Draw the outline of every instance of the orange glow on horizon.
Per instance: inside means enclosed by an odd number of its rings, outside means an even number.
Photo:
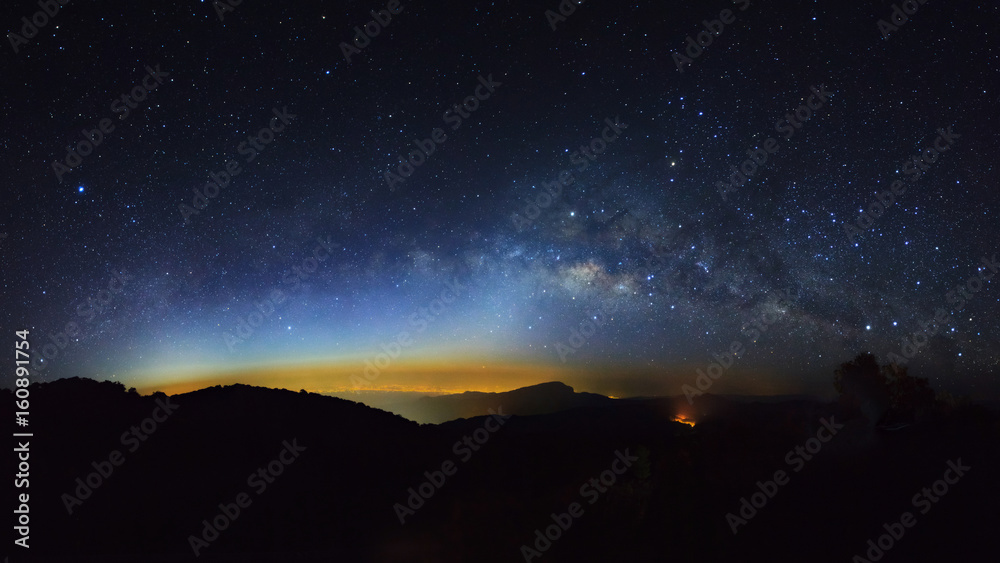
[[[626,397],[679,396],[683,384],[691,382],[692,366],[682,365],[659,368],[618,364],[590,365],[558,364],[536,358],[516,360],[469,355],[397,359],[380,369],[361,359],[316,360],[294,364],[249,364],[241,367],[204,365],[165,367],[141,373],[135,386],[139,392],[147,395],[159,390],[171,396],[215,386],[239,384],[345,396],[357,392],[406,392],[432,394],[450,394],[466,392],[504,392],[543,383],[558,381],[570,386],[577,392],[591,392],[615,399]],[[751,395],[799,391],[778,384],[778,379],[770,374],[751,372],[727,374],[727,379],[718,381],[712,392]],[[693,426],[695,421],[685,415],[678,415],[679,421]]]
[[[480,361],[411,361],[393,363],[370,378],[365,378],[364,367],[353,361],[348,365],[334,363],[252,367],[244,369],[192,369],[185,375],[160,378],[160,383],[145,385],[136,390],[144,394],[161,391],[170,395],[184,393],[218,385],[244,384],[248,385],[323,393],[349,393],[357,391],[412,392],[435,394],[461,393],[466,391],[501,392],[552,381],[564,381],[580,371],[566,367],[542,364],[507,362],[503,363]]]

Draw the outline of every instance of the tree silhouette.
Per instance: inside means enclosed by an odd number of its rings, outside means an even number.
[[[860,409],[872,425],[882,423],[890,404],[889,388],[876,357],[872,354],[863,352],[850,361],[843,363],[835,370],[834,387],[840,394],[840,401],[847,406]]]
[[[890,393],[890,408],[895,417],[903,421],[915,421],[931,410],[935,405],[935,393],[930,387],[927,379],[914,377],[909,375],[906,367],[892,363],[882,367]]]
[[[926,378],[919,378],[909,375],[906,367],[891,363],[880,366],[875,355],[863,352],[850,361],[844,363],[835,370],[834,387],[840,394],[841,403],[861,410],[873,425],[888,422],[914,422],[935,407],[935,395]]]

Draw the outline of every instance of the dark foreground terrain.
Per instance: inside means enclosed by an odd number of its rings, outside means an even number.
[[[822,561],[976,561],[992,559],[1000,545],[1000,421],[994,411],[976,406],[937,411],[895,431],[875,427],[857,413],[814,401],[740,402],[708,395],[697,398],[693,408],[683,399],[604,401],[548,414],[478,417],[422,426],[396,415],[333,397],[243,386],[210,388],[182,395],[142,397],[115,384],[75,379],[31,386],[30,489],[14,489],[18,442],[5,455],[7,538],[0,555],[12,561],[329,561],[362,562],[675,561],[679,562]],[[13,544],[17,493],[30,493],[30,550]],[[0,418],[13,421],[14,396],[8,389],[0,393]],[[698,421],[694,427],[674,421],[679,410]]]

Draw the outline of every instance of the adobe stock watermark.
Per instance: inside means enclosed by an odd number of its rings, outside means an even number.
[[[353,45],[343,42],[339,43],[346,62],[350,63],[350,56],[360,54],[363,49],[370,45],[372,40],[380,34],[383,29],[391,23],[393,15],[397,15],[404,9],[398,0],[390,0],[384,9],[376,11],[371,9],[370,13],[373,19],[367,23],[361,29],[357,26],[354,27],[355,34],[352,41]]]
[[[228,12],[235,12],[235,8],[242,4],[243,0],[213,0],[212,4],[215,11],[216,12],[220,22],[224,22],[224,15]]]
[[[123,453],[116,449],[110,452],[106,461],[92,462],[93,471],[84,478],[77,477],[75,481],[77,485],[74,494],[64,493],[61,497],[68,514],[72,515],[75,508],[82,506],[84,500],[89,499],[92,495],[113,473],[115,469],[124,463],[125,457]],[[173,412],[178,409],[178,405],[172,403],[170,397],[162,398],[157,397],[155,401],[157,405],[153,410],[150,416],[144,419],[137,425],[122,433],[120,439],[121,444],[128,447],[128,453],[133,453],[158,429],[158,425],[166,421]]]
[[[654,277],[656,273],[662,271],[667,265],[663,258],[669,255],[669,250],[667,246],[659,242],[651,243],[651,251],[649,256],[647,256],[642,266],[638,267],[635,275],[640,279],[650,280]]]
[[[15,54],[19,53],[19,46],[27,44],[29,39],[36,37],[40,30],[46,26],[49,22],[50,18],[54,18],[59,12],[62,6],[69,4],[70,0],[40,0],[36,3],[41,9],[33,14],[30,20],[26,17],[21,18],[23,24],[20,30],[21,34],[10,32],[8,34],[8,38]]]
[[[921,328],[911,334],[909,338],[903,338],[899,354],[893,353],[888,353],[888,360],[899,365],[904,365],[929,343],[930,338],[938,334],[952,319],[946,308],[936,308],[934,317],[927,321],[917,321]],[[995,254],[990,258],[984,257],[980,258],[983,266],[977,269],[977,273],[967,278],[964,284],[957,285],[945,295],[948,305],[953,305],[956,312],[961,312],[976,293],[980,292],[988,281],[995,275],[1000,267],[1000,262]],[[986,274],[987,269],[990,273]]]
[[[551,512],[550,517],[553,523],[544,527],[544,534],[541,528],[534,531],[534,549],[527,544],[522,544],[520,551],[526,563],[530,563],[533,559],[541,557],[543,553],[549,550],[554,542],[561,538],[562,534],[570,529],[575,519],[582,517],[584,513],[583,505],[579,502],[572,502],[567,507],[566,512],[558,514]],[[610,468],[600,473],[598,477],[590,479],[579,488],[580,497],[588,498],[588,504],[592,505],[616,483],[618,476],[623,475],[639,457],[631,456],[627,447],[623,454],[619,449],[614,452],[615,456],[610,464]]]
[[[893,9],[888,19],[893,23],[882,19],[878,20],[877,25],[883,39],[887,39],[890,35],[908,22],[910,16],[914,15],[919,9],[919,8],[929,0],[906,0],[902,3],[902,8],[896,4],[892,4]]]
[[[76,308],[76,314],[88,323],[92,323],[108,309],[112,307],[115,296],[123,293],[127,281],[135,278],[131,274],[113,272],[105,288],[101,289],[84,299]],[[64,326],[62,330],[54,334],[48,333],[49,342],[42,345],[39,353],[32,356],[31,367],[39,373],[48,367],[44,360],[52,361],[59,357],[71,342],[76,343],[84,336],[84,329],[76,322],[70,319]]]
[[[200,536],[189,535],[188,540],[190,546],[196,557],[200,556],[202,550],[218,539],[221,532],[227,529],[241,515],[242,511],[252,504],[253,499],[247,492],[241,492],[236,495],[234,503],[219,503],[219,513],[210,520],[206,519],[202,521],[203,527]],[[284,447],[275,458],[264,467],[260,467],[246,478],[247,486],[253,488],[258,496],[265,492],[269,485],[274,483],[276,478],[283,474],[285,468],[295,462],[306,448],[298,445],[297,438],[290,443],[286,440],[281,443]]]
[[[66,155],[62,162],[56,160],[52,161],[51,167],[58,181],[62,182],[64,174],[81,165],[84,158],[93,153],[95,149],[103,143],[105,136],[113,132],[116,127],[110,118],[99,119],[97,126],[89,130],[85,128],[81,132],[83,139],[77,142],[75,146],[71,145],[67,146]],[[150,93],[158,88],[171,73],[160,70],[160,64],[151,69],[148,65],[144,69],[148,72],[139,83],[127,93],[112,101],[109,108],[112,113],[121,113],[118,120],[124,120],[128,118],[132,110],[138,108],[138,102],[144,101]]]
[[[554,32],[557,28],[557,23],[562,23],[566,21],[568,17],[575,13],[578,6],[584,4],[586,0],[562,0],[557,7],[559,14],[550,9],[546,10],[544,14],[549,25]]]
[[[571,184],[575,181],[572,171],[566,168],[557,174],[556,180],[550,182],[542,182],[542,189],[538,191],[533,201],[529,200],[522,214],[514,213],[512,219],[517,229],[528,229],[541,214],[541,211],[551,206],[553,202],[561,196],[563,188]],[[621,136],[628,125],[620,121],[620,117],[616,116],[613,121],[609,117],[603,121],[606,125],[601,132],[600,136],[592,138],[589,143],[580,145],[579,150],[574,152],[569,156],[571,164],[577,165],[577,171],[581,172],[587,169],[590,163],[606,151],[609,146]]]
[[[440,470],[424,472],[425,480],[415,488],[411,487],[406,490],[409,494],[406,500],[406,505],[399,503],[394,504],[393,509],[402,526],[405,522],[405,517],[414,515],[445,483],[448,477],[455,475],[458,470],[458,465],[450,459],[443,462]],[[511,415],[504,415],[500,406],[495,413],[492,409],[488,410],[490,416],[486,417],[482,428],[478,428],[473,432],[471,437],[467,435],[453,444],[452,452],[461,457],[463,463],[467,462],[473,457],[473,452],[478,450],[488,442],[492,434],[499,430]]]
[[[876,201],[872,201],[866,210],[859,211],[859,215],[854,224],[844,222],[844,230],[849,242],[854,244],[854,237],[870,229],[874,224],[875,220],[883,216],[890,206],[895,203],[897,195],[902,196],[909,188],[901,180],[897,179],[890,184],[890,191],[883,191],[875,195]],[[950,150],[956,139],[962,137],[952,131],[953,127],[949,126],[947,130],[941,128],[937,129],[938,135],[935,139],[932,146],[925,149],[903,164],[901,168],[904,175],[908,176],[911,183],[917,182],[932,164],[936,163],[940,155]]]
[[[715,37],[719,36],[724,32],[725,26],[733,24],[736,20],[735,14],[729,9],[722,9],[717,20],[703,20],[702,24],[706,29],[696,34],[697,40],[689,35],[686,38],[687,45],[685,49],[686,57],[678,52],[674,52],[672,57],[678,70],[683,73],[685,64],[690,65],[703,53],[704,49],[713,43]],[[734,0],[736,4],[741,4],[740,11],[745,11],[749,6],[749,0]]]
[[[739,168],[731,164],[730,168],[732,172],[728,183],[721,181],[716,182],[716,187],[724,201],[728,201],[727,193],[734,192],[752,178],[759,166],[763,166],[768,161],[769,155],[776,153],[780,149],[780,144],[775,138],[768,138],[761,144],[746,150],[748,158],[741,163]],[[786,141],[791,139],[795,134],[809,119],[823,107],[833,93],[826,90],[825,84],[820,84],[818,88],[814,86],[810,86],[811,93],[805,102],[792,112],[786,113],[783,119],[779,119],[775,124],[775,130],[779,133],[783,133]]]
[[[398,358],[404,348],[411,346],[415,343],[409,331],[400,331],[389,344],[381,343],[379,347],[382,351],[375,355],[373,359],[366,359],[362,378],[355,374],[350,375],[350,379],[355,390],[373,382],[380,376],[381,372],[389,367],[394,359]],[[407,318],[409,325],[415,329],[416,334],[422,334],[458,297],[467,288],[455,277],[449,282],[445,282],[445,286],[437,297],[430,302],[427,307],[421,307]]]
[[[422,165],[437,149],[437,145],[443,144],[447,139],[447,135],[442,128],[434,128],[429,136],[423,140],[414,139],[413,144],[415,148],[408,153],[406,158],[399,156],[399,163],[394,174],[391,170],[385,172],[383,176],[391,191],[395,190],[394,186],[403,182],[413,174],[416,168]],[[468,119],[480,106],[480,102],[488,100],[503,83],[492,80],[493,75],[489,74],[486,79],[479,75],[478,80],[479,84],[475,88],[473,94],[464,98],[461,104],[455,103],[450,109],[445,111],[442,117],[443,121],[450,126],[452,131],[459,129],[463,123],[463,119]]]
[[[570,331],[570,335],[568,339],[568,346],[562,341],[557,342],[555,346],[555,350],[564,364],[567,360],[567,356],[574,353],[586,344],[589,339],[595,334],[598,328],[603,327],[607,321],[609,316],[613,315],[618,309],[618,304],[616,300],[612,299],[609,306],[603,307],[598,311],[589,313],[587,318],[579,324],[579,328],[574,327]]]
[[[739,516],[731,512],[726,514],[725,518],[730,527],[733,534],[737,534],[739,526],[748,524],[749,520],[756,516],[757,511],[765,507],[770,499],[775,497],[780,487],[789,484],[789,476],[785,470],[778,470],[774,473],[773,480],[762,483],[758,480],[756,484],[759,491],[752,493],[749,500],[745,496],[740,498]],[[785,461],[796,473],[802,470],[805,466],[822,448],[823,444],[830,441],[845,425],[835,423],[833,415],[828,421],[824,418],[819,419],[822,425],[816,432],[816,436],[808,439],[803,446],[797,446],[786,454]]]
[[[691,406],[695,397],[704,394],[714,383],[718,379],[733,365],[736,359],[742,356],[746,349],[741,340],[733,340],[727,352],[713,354],[714,361],[710,362],[705,371],[700,368],[696,370],[697,376],[695,381],[697,389],[687,384],[682,385],[682,391]],[[785,309],[798,297],[789,288],[778,292],[772,292],[764,306],[765,310],[755,317],[750,323],[751,329],[744,328],[742,333],[754,343],[768,330],[769,325],[776,323],[780,318],[772,309]]]
[[[238,317],[234,331],[224,332],[222,336],[225,343],[231,353],[235,353],[235,347],[250,339],[258,328],[262,326],[265,319],[269,318],[281,305],[285,303],[288,297],[283,290],[275,286],[263,299],[253,302],[257,311],[253,311],[245,316]],[[317,272],[319,265],[329,259],[335,243],[327,235],[327,240],[317,237],[317,243],[312,252],[312,256],[303,258],[300,265],[292,266],[291,270],[286,270],[282,278],[282,282],[290,287],[289,292],[297,292],[301,290],[301,283]]]
[[[865,554],[867,558],[857,555],[852,558],[852,563],[870,563],[878,561],[906,534],[907,529],[912,528],[916,523],[915,515],[909,511],[904,511],[898,520],[890,523],[883,523],[883,529],[887,532],[881,535],[875,540],[868,540],[867,544],[868,548]],[[929,487],[924,487],[912,497],[911,502],[914,508],[920,508],[920,514],[925,514],[948,493],[950,485],[955,485],[971,467],[963,464],[960,457],[955,461],[949,461],[941,479],[937,480]]]
[[[217,173],[210,173],[210,181],[206,183],[203,189],[204,193],[199,192],[198,188],[193,188],[194,195],[191,206],[181,203],[178,207],[186,226],[189,222],[190,216],[197,215],[208,206],[209,200],[218,196],[222,188],[227,187],[233,179],[242,172],[241,166],[238,161],[231,159],[225,164],[225,169]],[[258,157],[261,152],[275,139],[277,134],[283,131],[297,116],[288,112],[287,106],[283,106],[280,112],[276,107],[271,109],[274,115],[267,126],[260,129],[255,136],[247,136],[246,140],[240,143],[237,148],[238,154],[245,155],[245,162],[248,164]]]

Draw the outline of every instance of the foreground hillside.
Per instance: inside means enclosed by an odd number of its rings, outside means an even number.
[[[693,428],[675,421],[677,401],[669,399],[614,401],[532,416],[480,417],[422,426],[393,414],[332,397],[244,386],[216,387],[180,395],[141,397],[115,384],[78,379],[31,386],[30,491],[30,551],[8,546],[10,561],[517,561],[852,561],[908,510],[916,520],[880,559],[887,561],[940,561],[996,551],[1000,428],[996,414],[973,406],[892,432],[881,431],[834,405],[805,400],[745,404],[707,395],[698,399],[702,414]],[[934,501],[913,498],[945,475],[950,463],[970,467]],[[0,392],[0,416],[14,418],[12,392]],[[11,455],[5,465],[13,476],[16,460]],[[761,505],[740,508],[742,497]],[[9,500],[18,491],[9,480]]]

